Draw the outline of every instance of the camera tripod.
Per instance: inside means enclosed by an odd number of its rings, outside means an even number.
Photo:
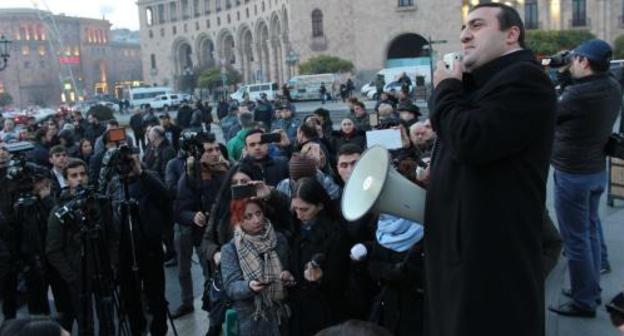
[[[82,312],[82,317],[79,321],[80,325],[80,331],[86,331],[92,328],[92,295],[95,301],[96,313],[99,320],[99,334],[104,336],[113,335],[131,335],[130,329],[128,325],[127,316],[123,309],[118,291],[117,291],[110,260],[107,241],[101,226],[93,222],[88,213],[82,210],[76,210],[80,216],[76,216],[80,229],[81,245],[81,287],[80,300]],[[115,334],[115,311],[117,312],[118,328]]]
[[[123,186],[123,200],[121,203],[122,223],[127,223],[128,240],[130,245],[129,248],[131,252],[131,270],[135,287],[139,289],[140,293],[144,293],[141,278],[139,275],[139,268],[137,260],[136,245],[136,237],[135,233],[138,213],[138,202],[129,196],[129,178],[126,176],[120,175],[120,180]],[[178,336],[177,330],[174,323],[171,313],[165,299],[165,304],[166,314],[175,336]],[[137,294],[136,299],[142,301],[142,296]],[[140,302],[142,307],[145,306]]]

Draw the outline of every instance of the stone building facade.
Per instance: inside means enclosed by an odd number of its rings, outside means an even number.
[[[135,80],[142,80],[140,43],[116,42],[112,41],[110,28],[111,24],[106,20],[73,17],[32,9],[1,9],[0,14],[0,33],[11,39],[11,54],[8,67],[0,73],[0,89],[9,93],[13,97],[16,106],[23,107],[29,105],[54,105],[64,102],[68,103],[82,99],[88,99],[98,94],[113,94],[116,82]]]
[[[179,76],[183,76],[186,70],[214,66],[231,65],[242,73],[245,82],[269,81],[282,83],[295,74],[297,67],[288,56],[295,54],[299,64],[319,54],[334,55],[352,61],[358,73],[370,73],[383,68],[389,59],[395,58],[421,56],[429,52],[424,48],[430,36],[435,40],[445,40],[449,42],[435,46],[435,53],[440,54],[459,49],[458,36],[462,18],[462,2],[449,0],[424,1],[406,0],[367,0],[349,1],[327,0],[304,1],[300,0],[138,0],[145,80],[147,83],[173,86]]]
[[[617,36],[624,34],[624,0],[524,0],[524,10],[523,12],[525,23],[528,29],[541,29],[550,30],[573,29],[583,29],[588,30],[598,37],[612,44]]]

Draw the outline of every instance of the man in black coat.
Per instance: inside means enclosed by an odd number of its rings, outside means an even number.
[[[466,25],[460,34],[465,56],[463,62],[456,61],[452,71],[440,61],[434,77],[435,91],[431,121],[438,136],[438,145],[433,158],[425,212],[426,304],[426,336],[491,335],[544,336],[544,283],[542,257],[542,233],[548,166],[553,138],[556,97],[554,88],[530,51],[524,49],[524,26],[518,14],[512,7],[497,3],[476,5],[468,15]]]
[[[137,141],[137,146],[144,150],[146,146],[145,139],[145,127],[143,123],[143,114],[141,109],[134,109],[134,113],[130,119],[129,123]]]

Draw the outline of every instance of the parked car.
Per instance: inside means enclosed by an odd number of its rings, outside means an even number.
[[[270,101],[274,101],[279,89],[277,83],[260,83],[258,84],[248,84],[240,86],[237,91],[230,95],[231,98],[239,103],[243,101],[246,96],[248,97],[250,101],[257,101],[262,93],[266,93],[267,97]]]
[[[167,93],[169,94],[164,94],[156,96],[153,100],[149,103],[152,108],[157,109],[163,109],[168,111],[173,108],[177,108],[181,102],[179,94],[175,94]]]
[[[401,89],[401,85],[402,84],[397,81],[392,81],[394,82],[387,83],[384,87],[384,92],[399,92]],[[373,87],[373,89],[369,91],[366,95],[367,98],[372,100],[376,100],[377,98],[377,92],[375,87]],[[409,92],[411,93],[413,90],[413,85],[410,85]]]

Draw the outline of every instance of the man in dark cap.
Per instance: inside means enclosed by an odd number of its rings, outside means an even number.
[[[406,122],[407,126],[409,127],[418,121],[418,118],[421,114],[419,110],[419,107],[409,101],[408,103],[403,103],[398,106],[397,110],[401,119]]]
[[[571,63],[559,71],[563,73],[569,72],[570,83],[563,83],[565,88],[559,98],[555,134],[555,139],[551,161],[554,171],[555,188],[554,193],[555,205],[559,226],[563,237],[570,275],[571,289],[563,289],[563,294],[572,298],[570,302],[548,309],[558,314],[576,317],[595,317],[598,303],[601,299],[600,272],[602,266],[602,229],[598,211],[600,198],[604,191],[607,181],[605,146],[612,131],[613,125],[621,108],[622,90],[615,77],[609,75],[609,69],[612,56],[612,49],[604,40],[593,39],[583,43],[572,52]]]

